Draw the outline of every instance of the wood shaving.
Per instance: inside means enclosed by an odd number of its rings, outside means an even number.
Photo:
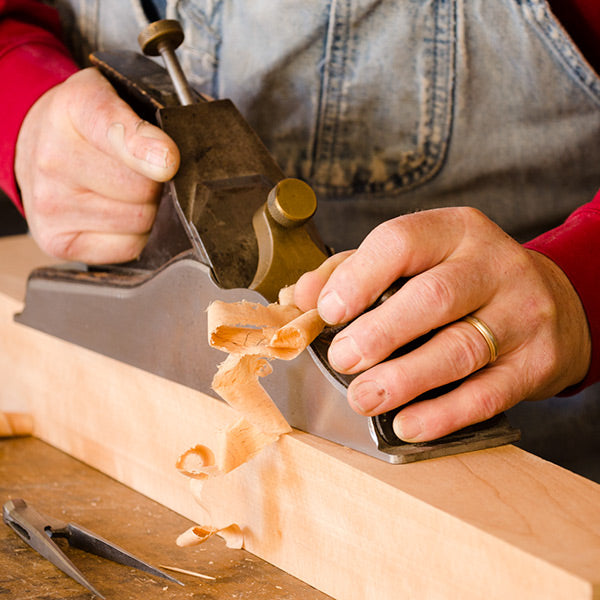
[[[33,429],[33,419],[31,415],[24,413],[20,413],[4,412],[0,411],[0,437],[6,437],[32,435]]]
[[[209,345],[231,354],[246,355],[257,355],[267,358],[290,360],[299,355],[314,339],[322,330],[325,325],[316,308],[304,313],[294,305],[271,304],[267,306],[260,304],[243,301],[238,303],[227,303],[215,300],[208,308]]]
[[[243,417],[226,430],[226,434],[222,438],[222,444],[219,455],[219,467],[223,473],[227,473],[240,466],[255,456],[266,446],[276,441],[280,436],[282,432],[266,432],[253,425]],[[292,430],[287,426],[290,431]]]
[[[212,389],[245,418],[239,421],[225,433],[219,454],[219,465],[226,472],[244,462],[243,457],[245,452],[247,460],[259,452],[262,447],[275,441],[280,435],[290,432],[291,428],[273,401],[258,380],[272,372],[268,359],[276,358],[290,360],[299,355],[322,330],[325,325],[315,309],[304,313],[293,304],[293,285],[280,291],[280,303],[265,305],[243,301],[236,303],[214,302],[207,308],[209,345],[229,353],[228,358],[220,365],[212,383]]]
[[[196,445],[180,456],[176,464],[180,472],[194,480],[197,493],[206,479],[221,476],[239,467],[258,454],[264,448],[292,430],[274,402],[258,381],[273,372],[269,360],[276,358],[290,360],[298,356],[325,327],[316,309],[305,313],[293,304],[293,285],[280,291],[278,303],[265,305],[243,301],[237,303],[213,302],[208,308],[208,340],[210,345],[230,354],[220,365],[212,381],[212,389],[241,416],[221,432],[216,453],[202,445]],[[198,525],[181,534],[176,541],[180,547],[200,544],[216,533],[225,539],[228,546],[243,548],[243,534],[236,524],[223,529]]]
[[[291,285],[283,288],[279,291],[278,298],[278,303],[281,305],[290,305],[295,306],[294,296],[295,290],[295,285]]]
[[[270,434],[280,435],[291,431],[291,428],[271,398],[260,384],[258,379],[271,373],[272,369],[269,363],[264,358],[253,355],[244,356],[231,354],[220,366],[212,382],[213,390],[258,429]]]
[[[179,457],[176,463],[176,468],[183,474],[194,479],[204,479],[208,477],[216,475],[220,472],[219,468],[215,465],[214,453],[206,446],[198,444],[185,452]]]
[[[324,321],[319,316],[317,308],[297,316],[293,321],[282,327],[274,333],[269,342],[271,348],[280,350],[284,349],[291,353],[291,358],[295,358],[301,352],[315,339],[323,329],[325,325]],[[277,358],[286,358],[283,356],[277,356]]]
[[[219,464],[226,472],[248,460],[259,452],[261,448],[273,442],[281,435],[290,432],[291,428],[271,398],[258,380],[272,372],[268,359],[276,358],[290,360],[299,355],[322,330],[325,324],[319,316],[316,309],[304,313],[293,304],[293,285],[279,292],[282,303],[265,305],[243,301],[237,303],[213,302],[208,308],[209,344],[230,354],[226,360],[220,365],[212,383],[212,389],[245,418],[227,430],[221,450]]]
[[[271,304],[267,306],[260,304],[243,301],[236,303],[226,303],[222,301],[214,301],[208,308],[208,319],[209,345],[228,353],[248,355],[253,354],[270,357],[285,358],[280,356],[269,347],[269,340],[279,329],[303,313],[297,307],[288,305]]]
[[[239,526],[234,523],[224,528],[219,528],[200,526],[193,526],[180,535],[176,540],[176,544],[181,547],[187,547],[201,544],[211,537],[216,534],[223,539],[228,547],[234,549],[241,549],[243,546],[243,534]]]
[[[176,461],[176,468],[184,475],[192,479],[202,480],[223,475],[242,465],[260,452],[263,448],[279,439],[281,433],[274,432],[270,433],[261,430],[250,423],[242,417],[221,433],[218,452],[219,462],[215,465],[213,452],[208,447],[199,444],[183,453]],[[210,456],[211,460],[206,459]]]
[[[164,565],[159,565],[159,568],[175,572],[192,576],[208,580],[215,580],[218,578],[211,576],[193,571],[176,567]]]

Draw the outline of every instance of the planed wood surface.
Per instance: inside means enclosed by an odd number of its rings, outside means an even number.
[[[197,443],[215,444],[217,431],[237,418],[231,409],[213,398],[17,324],[11,318],[22,304],[13,293],[19,276],[13,268],[12,293],[0,291],[0,409],[31,410],[35,418],[35,435],[194,521],[221,527],[236,521],[245,533],[245,548],[339,600],[467,598],[600,599],[600,486],[511,446],[406,465],[390,465],[299,431],[286,436],[241,468],[204,486],[198,503],[188,481],[173,468],[178,455]],[[7,265],[6,244],[0,239],[0,272]],[[27,268],[28,244],[23,242],[21,268]]]

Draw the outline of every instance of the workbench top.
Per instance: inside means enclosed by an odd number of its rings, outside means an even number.
[[[214,582],[167,571],[186,585],[182,587],[165,580],[66,546],[65,552],[95,587],[109,599],[129,600],[155,598],[162,600],[190,598],[206,600],[218,599],[287,600],[325,600],[329,597],[244,550],[228,549],[220,538],[212,538],[199,547],[180,548],[175,545],[175,538],[194,523],[73,458],[35,438],[0,439],[0,501],[21,497],[43,514],[79,524],[117,544],[153,566],[173,566],[216,577]],[[0,527],[0,598],[82,600],[93,597],[90,593],[35,552],[2,523]]]

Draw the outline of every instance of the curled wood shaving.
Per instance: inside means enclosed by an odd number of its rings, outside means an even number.
[[[243,534],[239,526],[234,523],[224,528],[220,528],[201,526],[193,526],[184,532],[176,539],[176,544],[181,547],[185,547],[199,545],[211,537],[216,534],[223,539],[229,548],[240,549],[243,547]]]
[[[281,435],[291,431],[290,426],[258,380],[272,372],[268,359],[277,358],[290,360],[299,355],[325,326],[316,309],[305,313],[293,304],[293,286],[283,289],[280,293],[281,302],[268,305],[247,302],[229,303],[215,301],[208,307],[209,345],[229,353],[228,358],[220,365],[212,383],[212,389],[245,418],[225,431],[219,455],[219,465],[225,473],[245,462]]]
[[[219,445],[219,463],[215,463],[214,454],[208,447],[199,444],[189,449],[180,456],[176,462],[176,468],[184,475],[190,478],[201,480],[222,475],[229,472],[248,461],[267,445],[277,440],[281,434],[275,432],[267,433],[254,426],[242,417],[222,432]]]
[[[283,349],[288,351],[293,359],[308,346],[317,336],[321,332],[325,325],[324,321],[319,316],[317,308],[302,314],[297,317],[292,321],[279,329],[274,333],[269,342],[271,348],[279,350]],[[275,356],[278,358],[286,358],[283,356]]]
[[[204,479],[208,477],[213,476],[219,473],[219,469],[215,464],[215,460],[214,453],[206,446],[198,444],[185,452],[180,456],[176,462],[176,468],[183,474],[194,479]]]
[[[257,303],[243,302],[230,304],[220,301],[213,302],[208,308],[208,344],[230,354],[220,366],[212,381],[212,389],[240,414],[240,418],[221,432],[216,454],[206,446],[198,445],[191,448],[179,457],[176,466],[185,475],[191,478],[197,500],[206,479],[223,475],[242,465],[291,429],[276,405],[261,385],[259,379],[273,372],[269,360],[275,358],[290,360],[299,355],[321,331],[325,325],[315,310],[304,313],[293,304],[293,286],[280,291],[279,302],[266,306]],[[216,533],[225,539],[228,546],[243,548],[243,534],[235,523],[224,529],[196,526],[181,534],[177,540],[179,547],[199,544]]]
[[[282,432],[273,431],[269,433],[255,426],[242,417],[235,423],[226,430],[225,434],[222,438],[221,450],[219,453],[219,468],[223,473],[227,473],[240,466],[256,455],[266,446],[276,441],[280,436]],[[288,425],[286,430],[291,430]]]
[[[209,344],[230,354],[226,360],[220,365],[212,383],[212,389],[245,418],[225,431],[219,455],[219,467],[226,472],[241,464],[259,452],[262,447],[275,441],[280,435],[290,432],[291,428],[273,401],[258,381],[272,371],[268,360],[274,358],[290,360],[298,356],[325,326],[316,309],[305,313],[293,304],[293,285],[280,291],[280,303],[265,305],[243,301],[236,303],[214,302],[208,307]]]
[[[290,432],[291,428],[271,398],[258,380],[272,372],[268,359],[277,358],[290,360],[299,355],[321,331],[325,324],[320,318],[316,309],[303,313],[293,302],[293,285],[280,291],[280,302],[268,305],[243,301],[236,303],[214,302],[207,308],[209,345],[229,353],[228,358],[220,365],[212,383],[213,390],[242,415],[243,419],[227,429],[223,436],[218,461],[219,470],[227,472],[238,466],[259,452],[262,447],[275,441],[280,435]]]
[[[217,529],[215,528],[200,526],[193,526],[178,536],[176,543],[179,547],[187,547],[201,544],[216,533]]]
[[[209,344],[225,352],[236,354],[254,354],[270,357],[274,356],[268,342],[278,329],[287,324],[302,313],[296,306],[273,304],[266,306],[260,304],[243,301],[238,303],[226,303],[222,301],[214,301],[208,308],[208,320]]]
[[[238,303],[227,303],[215,300],[208,308],[209,334],[209,345],[231,354],[250,355],[258,355],[262,357],[290,360],[299,355],[321,331],[325,324],[320,318],[316,309],[304,313],[294,306],[289,305],[271,304],[267,306],[243,301]]]
[[[227,403],[244,416],[253,425],[258,429],[268,433],[278,435],[292,430],[278,408],[259,382],[259,378],[269,374],[272,370],[270,364],[263,358],[253,355],[244,356],[232,354],[221,364],[212,382],[212,387]]]
[[[278,303],[281,305],[290,305],[295,306],[294,294],[295,292],[295,285],[292,285],[281,288],[278,295]]]
[[[0,437],[5,437],[31,435],[33,431],[33,419],[30,414],[20,413],[4,412],[0,411]]]

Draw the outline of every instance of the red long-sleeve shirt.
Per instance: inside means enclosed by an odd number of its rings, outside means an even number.
[[[0,128],[0,185],[22,211],[13,170],[15,147],[20,126],[29,108],[46,91],[76,71],[77,67],[60,41],[59,23],[56,12],[34,0],[0,0],[0,82],[0,104],[3,124]],[[548,256],[566,273],[581,298],[589,321],[592,337],[592,362],[587,376],[581,387],[600,380],[600,246],[600,191],[594,199],[574,212],[564,224],[529,242],[526,246]],[[553,10],[577,43],[596,71],[600,73],[600,2],[596,0],[550,0]],[[598,175],[600,188],[600,168]]]
[[[78,68],[59,39],[60,29],[57,13],[48,7],[34,0],[0,0],[0,79],[3,83],[0,87],[0,109],[2,114],[0,132],[0,186],[22,211],[13,170],[16,141],[21,124],[29,108],[43,93],[75,72]]]

